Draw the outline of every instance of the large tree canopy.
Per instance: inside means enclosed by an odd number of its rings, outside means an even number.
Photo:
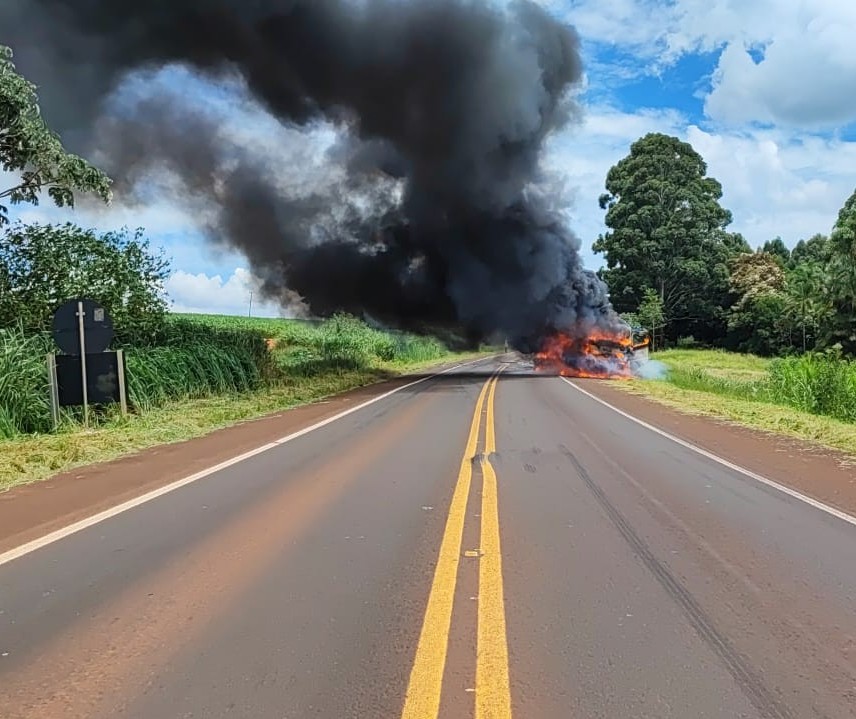
[[[610,230],[594,242],[594,251],[605,254],[606,268],[602,273],[609,286],[611,299],[618,311],[633,311],[640,305],[646,288],[653,288],[661,294],[668,336],[691,335],[708,340],[716,340],[724,331],[724,306],[729,288],[729,258],[749,249],[742,237],[725,232],[732,215],[718,203],[723,193],[719,182],[708,175],[705,162],[692,146],[673,137],[653,132],[632,144],[630,154],[610,169],[606,181],[606,193],[600,197],[600,208],[607,210],[605,223]]]
[[[80,157],[67,153],[58,138],[48,127],[41,116],[35,86],[16,72],[10,48],[0,45],[0,168],[14,176],[11,187],[0,187],[0,225],[8,222],[6,201],[12,204],[24,202],[37,204],[41,191],[45,189],[58,206],[73,206],[75,191],[92,192],[106,201],[110,198],[110,179]]]
[[[856,354],[856,191],[854,191],[840,211],[830,239],[829,290],[832,303],[832,313],[823,336],[824,344],[840,343],[846,353]]]

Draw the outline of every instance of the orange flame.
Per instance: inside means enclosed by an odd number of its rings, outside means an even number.
[[[554,373],[562,376],[604,379],[629,379],[634,376],[631,364],[635,351],[648,346],[649,342],[648,338],[637,344],[633,344],[631,336],[616,333],[612,334],[601,330],[584,333],[559,332],[546,338],[539,352],[535,354],[535,369],[541,372]]]

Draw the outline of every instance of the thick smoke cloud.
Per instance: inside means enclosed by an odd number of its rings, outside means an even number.
[[[581,267],[577,240],[567,227],[539,171],[539,158],[545,138],[568,122],[576,112],[568,93],[582,76],[577,36],[530,0],[519,0],[501,9],[491,3],[462,0],[153,0],[129,4],[106,0],[2,0],[0,27],[14,46],[19,67],[39,82],[46,114],[71,144],[94,153],[116,180],[119,201],[134,202],[153,174],[170,174],[179,201],[194,209],[210,238],[243,251],[268,296],[287,302],[298,292],[314,313],[347,310],[405,328],[441,324],[465,330],[474,339],[500,331],[524,347],[549,329],[615,322],[602,283]],[[324,149],[325,163],[336,171],[322,183],[300,182],[312,161],[284,165],[276,153],[260,152],[231,138],[222,118],[174,92],[155,92],[118,102],[115,93],[129,73],[150,73],[178,63],[231,90],[232,96],[261,107],[286,128],[335,127],[337,140]]]

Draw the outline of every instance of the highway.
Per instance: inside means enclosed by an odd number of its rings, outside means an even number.
[[[0,712],[4,719],[240,717],[270,719],[458,719],[791,718],[856,717],[856,525],[649,429],[595,399],[598,383],[533,375],[526,361],[507,355],[414,381],[358,409],[72,532],[0,556]]]

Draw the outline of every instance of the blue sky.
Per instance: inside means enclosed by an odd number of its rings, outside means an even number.
[[[709,172],[723,183],[725,205],[735,215],[732,229],[742,232],[754,247],[779,235],[789,245],[816,232],[829,232],[840,207],[856,186],[856,42],[856,2],[849,0],[614,0],[538,0],[556,16],[575,26],[581,38],[587,77],[579,99],[584,109],[581,121],[550,140],[543,156],[544,167],[564,177],[571,190],[570,219],[582,241],[584,261],[594,268],[602,262],[589,248],[604,226],[597,202],[608,168],[626,154],[632,141],[652,130],[676,135],[691,143],[707,161]],[[140,226],[173,258],[174,275],[167,288],[178,310],[246,312],[252,280],[240,255],[212,251],[195,228],[193,215],[163,200],[133,211],[116,206],[92,216],[85,208],[75,211],[77,221],[101,227]],[[57,213],[45,207],[23,211],[26,218],[57,219]],[[165,81],[187,93],[194,83],[173,75]],[[280,309],[256,305],[256,313],[277,314]],[[229,105],[228,95],[218,101],[220,109]],[[286,136],[276,136],[272,141],[287,142]]]

